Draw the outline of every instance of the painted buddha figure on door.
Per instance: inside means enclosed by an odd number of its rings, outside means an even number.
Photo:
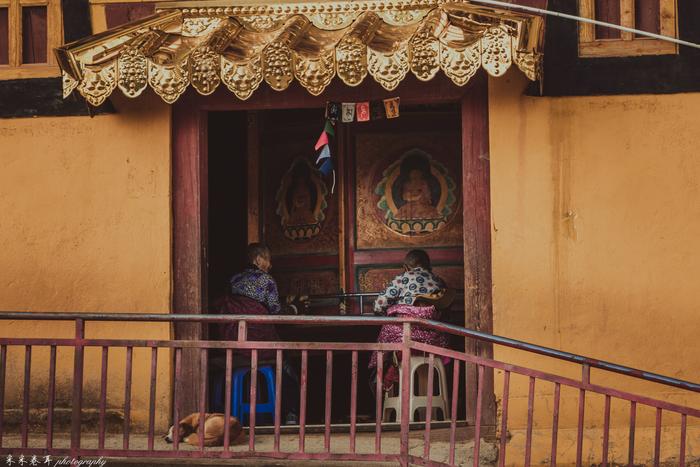
[[[440,217],[433,203],[432,198],[431,188],[422,171],[417,169],[411,169],[407,179],[403,184],[401,197],[405,203],[398,209],[395,217],[400,220],[421,219],[430,219]]]
[[[276,197],[277,205],[277,213],[280,217],[280,221],[285,237],[292,240],[303,240],[311,238],[319,234],[325,215],[327,189],[317,170],[305,158],[296,158],[282,178]]]
[[[290,207],[289,225],[305,225],[317,223],[313,212],[312,197],[312,193],[313,185],[309,186],[310,179],[298,175],[294,180],[288,198],[288,204]]]
[[[406,152],[383,171],[383,179],[378,183],[375,192],[382,197],[377,205],[384,217],[385,225],[399,234],[410,235],[426,234],[440,229],[446,225],[456,199],[454,195],[454,183],[447,173],[446,168],[421,149],[413,149]]]

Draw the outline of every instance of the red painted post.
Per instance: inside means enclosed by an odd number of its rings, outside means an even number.
[[[306,409],[307,401],[308,367],[308,350],[302,350],[301,355],[301,379],[300,396],[299,439],[299,452],[305,452]]]
[[[509,391],[510,371],[506,371],[504,375],[504,384],[502,402],[502,413],[499,454],[499,467],[505,467],[506,452],[507,430],[508,403],[509,399]]]
[[[576,463],[576,467],[582,467],[583,435],[583,430],[585,414],[585,389],[580,389],[579,396],[579,409],[577,429],[577,444]],[[582,364],[582,383],[587,386],[590,382],[590,366],[587,364]]]
[[[686,441],[687,419],[687,414],[681,414],[681,423],[680,442],[680,446],[679,463],[680,467],[685,467],[686,449]]]
[[[22,448],[27,448],[28,444],[28,431],[29,417],[31,374],[31,361],[32,349],[30,344],[25,347],[25,368],[24,373],[23,396],[23,408],[21,424],[21,444]]]
[[[255,432],[256,416],[257,394],[258,355],[256,348],[251,351],[250,391],[250,402],[249,425],[249,451],[255,451]]]
[[[429,354],[428,371],[427,392],[426,415],[425,414],[426,420],[424,434],[424,450],[423,457],[427,462],[430,458],[430,453],[432,410],[434,375],[434,354]],[[445,388],[441,388],[442,391],[445,391]]]
[[[207,383],[208,375],[208,356],[206,348],[200,348],[200,373],[199,406],[198,442],[199,451],[204,451],[204,444],[205,432],[204,428],[206,419]]]
[[[455,359],[453,362],[453,384],[451,396],[450,437],[449,465],[455,465],[456,432],[457,410],[457,404],[459,397],[459,389],[460,361]]]
[[[357,387],[358,365],[358,352],[355,350],[352,351],[351,376],[351,395],[350,418],[350,452],[354,454],[356,451],[356,426],[357,404]]]
[[[102,346],[102,353],[100,398],[99,417],[98,440],[98,449],[104,449],[105,443],[106,419],[107,375],[108,358],[109,346]]]
[[[5,384],[7,352],[7,345],[0,345],[0,447],[2,447],[4,428],[4,404]]]
[[[635,436],[636,414],[636,402],[631,400],[630,407],[630,417],[629,430],[628,465],[631,467],[633,467],[634,463],[634,454]]]
[[[535,378],[531,376],[529,379],[528,404],[528,415],[527,422],[526,441],[525,462],[525,466],[529,467],[531,463],[532,434],[533,424],[534,400]]]
[[[157,358],[158,348],[154,346],[151,349],[151,360],[150,383],[149,406],[149,417],[148,440],[148,450],[151,451],[154,449],[155,425],[155,410],[156,396],[157,374]]]
[[[182,348],[176,346],[175,351],[175,376],[173,392],[174,417],[173,424],[174,428],[173,435],[173,450],[177,451],[179,448],[179,434],[180,408],[181,400],[179,387],[182,375]]]
[[[125,398],[123,429],[123,450],[129,450],[130,421],[131,395],[132,377],[133,347],[127,346],[126,351]]]
[[[282,385],[283,379],[282,375],[283,367],[283,359],[282,350],[277,349],[276,354],[275,393],[275,403],[274,426],[274,452],[278,453],[280,450],[281,422],[281,396],[283,388]]]
[[[579,394],[579,408],[577,428],[577,440],[576,463],[576,467],[582,467],[583,434],[583,429],[585,413],[585,396],[586,392],[584,389],[580,389]]]
[[[226,351],[225,376],[224,405],[225,403],[224,420],[224,445],[223,449],[225,458],[229,456],[230,450],[230,429],[231,407],[232,377],[233,361],[232,363],[233,350],[229,348]]]
[[[81,421],[82,403],[83,381],[84,357],[84,347],[83,343],[85,327],[84,319],[77,318],[75,322],[74,357],[73,392],[72,403],[71,444],[70,451],[73,458],[77,458],[81,442]]]
[[[384,392],[383,391],[382,377],[383,375],[383,357],[384,353],[378,350],[377,355],[376,377],[375,388],[375,454],[381,454],[381,438],[382,432],[383,412],[382,414]]]
[[[550,460],[550,467],[556,467],[557,452],[558,432],[559,413],[560,401],[560,394],[561,386],[559,382],[555,383],[554,402],[553,412],[552,435],[552,440]]]
[[[331,403],[332,387],[333,365],[333,352],[330,350],[326,350],[326,371],[325,394],[325,415],[324,438],[324,448],[327,453],[330,453],[331,433]]]
[[[401,425],[400,442],[400,462],[402,466],[408,466],[409,462],[409,422],[410,418],[409,407],[409,400],[412,388],[410,388],[410,369],[411,347],[411,324],[404,321],[403,326],[401,377],[400,387],[401,395],[401,414],[400,421]]]
[[[610,412],[611,398],[609,395],[605,395],[604,418],[604,426],[602,454],[602,467],[607,467],[608,463],[608,452],[609,438],[610,416]]]
[[[243,342],[247,340],[247,322],[244,320],[240,320],[238,323],[238,332],[237,339],[239,342]]]
[[[473,463],[474,467],[479,467],[480,442],[481,440],[481,419],[483,395],[483,385],[484,369],[482,365],[478,365],[478,381],[477,396],[475,418],[474,450],[473,453]]]
[[[655,439],[654,461],[654,465],[658,466],[660,462],[661,435],[662,410],[661,408],[657,408],[656,413]]]
[[[53,421],[55,397],[56,362],[57,349],[56,345],[51,345],[50,350],[49,386],[48,391],[47,423],[47,438],[46,443],[47,449],[53,449]]]

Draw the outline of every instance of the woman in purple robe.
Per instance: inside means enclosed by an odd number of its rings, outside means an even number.
[[[271,253],[268,247],[259,243],[252,243],[247,247],[248,267],[231,278],[229,294],[216,305],[218,313],[237,315],[262,315],[297,314],[309,303],[304,300],[297,300],[288,296],[285,305],[281,304],[276,282],[269,272],[271,268]],[[295,371],[286,357],[284,361],[282,403],[288,424],[295,423],[298,418],[299,382]],[[280,341],[274,324],[248,324],[246,336],[248,341]],[[238,322],[226,323],[219,332],[223,340],[234,341],[238,339]],[[249,366],[251,351],[247,350],[236,350],[234,354],[234,366]],[[274,363],[275,350],[258,350],[259,365]]]

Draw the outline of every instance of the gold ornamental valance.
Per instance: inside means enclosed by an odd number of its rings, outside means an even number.
[[[56,52],[63,72],[63,92],[66,97],[76,88],[91,105],[101,105],[117,86],[128,97],[138,97],[148,85],[168,103],[175,102],[190,84],[201,94],[210,94],[222,83],[240,99],[247,99],[264,81],[275,90],[285,90],[294,78],[313,95],[320,95],[336,74],[346,85],[357,86],[369,74],[387,90],[393,90],[410,70],[419,80],[428,81],[441,69],[456,85],[465,85],[481,66],[492,76],[501,76],[514,63],[532,80],[539,78],[543,24],[541,17],[478,6],[467,1],[445,2],[438,0],[370,0],[366,1],[330,1],[268,4],[244,3],[233,4],[222,1],[176,2],[161,5],[155,15],[58,48]]]

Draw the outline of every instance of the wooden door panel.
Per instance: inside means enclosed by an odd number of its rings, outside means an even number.
[[[461,120],[458,106],[403,109],[400,118],[353,125],[349,132],[347,149],[348,155],[348,224],[350,233],[347,243],[347,270],[349,289],[365,292],[380,291],[400,270],[405,253],[412,248],[427,249],[437,270],[443,272],[450,286],[459,289],[463,288],[463,224],[461,180]]]
[[[403,268],[398,267],[369,266],[371,267],[358,267],[358,283],[360,292],[369,292],[382,290],[391,279],[403,272]],[[462,288],[464,274],[462,266],[444,265],[434,265],[433,272],[445,281],[448,287],[458,289]]]
[[[284,296],[289,294],[296,295],[317,295],[333,293],[337,293],[339,286],[339,276],[337,266],[333,270],[327,269],[309,269],[301,270],[290,268],[275,271],[275,278],[277,282],[280,294]]]
[[[323,127],[322,112],[314,111],[288,111],[268,112],[263,115],[263,128],[260,142],[261,146],[261,183],[263,194],[264,237],[272,250],[274,256],[303,255],[338,255],[338,210],[337,203],[331,195],[328,180],[315,170],[315,156],[314,145]],[[308,209],[300,209],[297,214],[288,212],[292,209],[294,193],[306,191],[310,199]],[[306,233],[292,239],[294,225],[313,225],[317,222],[317,227],[307,227],[307,231],[319,227],[305,238]],[[314,219],[314,208],[318,197],[322,198],[319,201],[319,220]],[[317,190],[316,184],[321,184],[323,194],[311,192]],[[284,211],[292,215],[284,220]],[[299,226],[300,231],[305,229]]]
[[[461,188],[454,175],[460,173],[460,133],[456,130],[415,131],[407,132],[389,129],[380,133],[360,133],[355,137],[356,171],[356,219],[361,228],[357,229],[356,250],[396,248],[462,246]],[[422,161],[432,163],[432,169],[440,179],[431,174],[436,197],[445,196],[443,209],[449,213],[437,212],[438,206],[433,206],[433,212],[407,212],[410,204],[405,202],[397,210],[393,210],[402,200],[400,182],[416,173],[425,182],[424,168],[420,166]],[[433,233],[429,233],[412,225],[424,223],[426,219],[439,219]],[[401,165],[401,158],[409,159],[413,157],[413,169],[409,160]],[[386,215],[394,217],[394,213],[398,213],[398,218],[390,222]],[[440,203],[441,199],[436,199],[431,203],[423,203],[429,206]],[[410,179],[402,184],[412,183]],[[448,192],[444,194],[440,193],[442,189]],[[443,188],[440,184],[450,184]],[[426,224],[425,228],[434,227]]]
[[[314,146],[324,123],[322,111],[314,110],[270,111],[261,114],[260,133],[262,212],[263,237],[273,253],[273,275],[277,281],[281,295],[294,294],[318,294],[337,293],[340,287],[338,258],[339,232],[337,195],[331,195],[329,181],[316,170]]]

